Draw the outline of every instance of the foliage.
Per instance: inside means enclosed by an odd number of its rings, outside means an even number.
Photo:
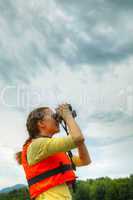
[[[103,177],[95,179],[87,179],[86,181],[80,180],[77,181],[76,186],[76,192],[74,193],[71,188],[70,191],[72,195],[73,199],[74,200],[133,200],[133,174],[131,174],[130,177],[122,178],[112,179],[108,177]],[[23,187],[23,188],[16,190],[14,190],[8,193],[0,193],[0,200],[30,200],[29,192],[27,187]]]

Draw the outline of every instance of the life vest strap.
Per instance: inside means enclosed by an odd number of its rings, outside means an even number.
[[[63,163],[60,163],[60,166],[51,170],[47,171],[36,176],[32,178],[27,180],[28,181],[28,185],[30,186],[42,180],[44,180],[44,179],[52,176],[59,173],[63,173],[68,170],[72,170],[72,165],[68,164],[64,165]]]

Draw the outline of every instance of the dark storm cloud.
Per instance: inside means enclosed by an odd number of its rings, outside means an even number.
[[[110,4],[114,4],[115,7],[117,7],[117,9],[122,9],[127,10],[125,9],[132,10],[133,6],[133,1],[131,0],[125,0],[127,1],[123,0],[109,0],[111,1],[108,0],[109,3],[110,1]]]
[[[86,1],[82,2],[78,1],[69,2],[63,1],[57,2],[57,5],[67,17],[72,17],[73,21],[59,24],[61,25],[57,29],[53,30],[53,24],[49,24],[49,42],[47,47],[53,55],[62,59],[68,64],[73,66],[73,68],[75,64],[91,64],[97,67],[103,67],[108,64],[112,62],[120,62],[128,57],[132,56],[133,52],[132,45],[131,46],[132,37],[128,36],[128,27],[126,27],[127,21],[123,22],[123,18],[127,15],[132,16],[131,13],[126,13],[126,10],[120,9],[121,6],[117,7],[119,2],[114,2],[110,3],[110,1]],[[66,47],[64,52],[62,46],[65,42],[68,37],[70,41],[77,49],[70,54],[69,51],[70,49]],[[131,8],[131,4],[128,4],[127,7]],[[39,24],[36,20],[34,25]],[[89,42],[84,35],[88,36]]]
[[[53,1],[47,2],[47,8],[42,1],[33,7],[32,1],[22,3],[21,2],[5,0],[0,2],[0,16],[1,30],[0,34],[1,38],[0,45],[1,45],[0,58],[1,78],[3,78],[10,81],[18,77],[18,80],[28,80],[31,75],[34,76],[41,67],[51,67],[51,59],[56,59],[61,60],[74,67],[81,64],[91,65],[96,68],[100,68],[103,70],[107,69],[108,64],[113,63],[121,62],[131,56],[132,56],[133,52],[132,44],[133,40],[131,33],[131,19],[133,15],[130,11],[133,6],[132,1],[105,1],[101,0],[89,1]],[[41,9],[41,2],[44,9]],[[23,76],[27,71],[27,75]]]
[[[38,32],[32,25],[32,19],[37,16],[33,16],[28,13],[24,13],[25,15],[19,11],[20,7],[15,2],[11,2],[11,1],[6,0],[0,2],[0,24],[1,28],[0,35],[0,69],[1,73],[0,74],[1,80],[5,81],[6,82],[15,83],[20,82],[27,83],[30,81],[30,77],[35,77],[36,74],[42,66],[47,66],[47,56],[45,52],[46,50],[43,45],[43,41],[39,38],[41,37]],[[38,47],[40,44],[40,39],[41,41],[42,47]],[[20,8],[24,11],[24,7]]]
[[[133,16],[131,12],[127,12],[133,8],[133,2],[129,1],[99,1],[83,1],[85,2],[77,1],[73,1],[72,3],[69,1],[59,1],[62,5],[62,9],[69,15],[73,16],[74,20],[73,26],[68,34],[73,42],[74,42],[78,49],[76,56],[72,56],[68,58],[67,53],[64,57],[67,62],[73,64],[82,63],[89,64],[93,64],[97,66],[103,65],[107,64],[111,62],[119,62],[131,56],[133,53],[132,45],[131,44],[133,40],[128,31],[127,23],[131,23],[127,21],[127,20]],[[90,41],[88,43],[85,38],[79,36],[83,32],[90,37]],[[108,33],[108,28],[112,29]],[[126,3],[126,8],[125,6]]]

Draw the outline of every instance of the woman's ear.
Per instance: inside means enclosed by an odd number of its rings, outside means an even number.
[[[37,122],[38,127],[43,128],[45,127],[45,125],[44,121],[40,120]]]

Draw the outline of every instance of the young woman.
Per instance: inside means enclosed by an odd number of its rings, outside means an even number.
[[[26,141],[23,146],[22,151],[16,153],[17,162],[23,166],[29,188],[29,191],[31,199],[40,200],[71,200],[72,198],[70,191],[71,186],[74,180],[75,181],[77,177],[74,170],[72,169],[71,160],[66,152],[77,147],[78,151],[78,155],[73,155],[72,159],[73,163],[77,166],[81,166],[90,165],[91,161],[89,153],[85,144],[85,139],[78,125],[73,117],[71,112],[67,103],[65,103],[58,106],[56,110],[66,123],[69,130],[69,135],[62,137],[53,137],[53,135],[59,133],[60,131],[59,121],[54,118],[54,113],[52,109],[48,107],[41,107],[34,110],[29,114],[26,125],[29,134],[29,138]]]

